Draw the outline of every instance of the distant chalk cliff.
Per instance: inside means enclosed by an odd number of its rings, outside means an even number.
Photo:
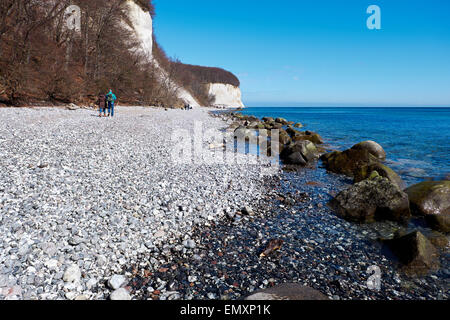
[[[162,68],[153,56],[153,21],[150,12],[143,9],[141,5],[137,4],[134,0],[127,0],[125,4],[128,12],[129,21],[131,25],[129,27],[134,33],[137,41],[139,41],[141,53],[148,57],[160,70],[162,76],[165,75],[167,71]],[[231,84],[223,83],[209,83],[209,94],[214,100],[213,105],[217,106],[239,108],[244,106],[241,99],[241,91],[239,87]],[[185,88],[181,87],[177,91],[180,99],[193,106],[200,106],[200,104],[194,96]],[[175,88],[176,84],[171,83]]]

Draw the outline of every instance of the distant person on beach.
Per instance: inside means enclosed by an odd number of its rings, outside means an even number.
[[[106,117],[106,97],[105,95],[100,93],[98,97],[98,99],[96,103],[99,107],[99,117],[102,117],[102,112],[105,117]]]
[[[187,102],[184,107],[185,110],[190,110],[191,107],[190,106]]]
[[[111,89],[110,89],[109,93],[106,95],[106,99],[108,106],[108,116],[114,117],[114,105],[117,98],[114,93],[113,93]]]

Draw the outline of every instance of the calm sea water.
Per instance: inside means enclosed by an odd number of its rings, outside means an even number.
[[[305,125],[305,129],[318,132],[331,147],[338,150],[344,150],[359,142],[367,140],[374,140],[383,146],[388,155],[386,163],[403,177],[408,185],[420,182],[430,178],[439,179],[450,173],[450,108],[360,108],[338,107],[272,107],[254,107],[245,109],[244,114],[250,114],[259,117],[267,116],[284,118],[290,121],[300,122]]]

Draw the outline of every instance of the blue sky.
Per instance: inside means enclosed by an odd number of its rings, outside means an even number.
[[[169,55],[186,63],[221,67],[235,73],[240,79],[244,102],[249,105],[354,105],[450,105],[450,0],[368,0],[281,0],[277,1],[259,0],[153,0],[156,7],[155,33],[159,42]],[[381,10],[381,30],[369,30],[365,24],[369,16],[366,12],[369,5],[378,5]]]

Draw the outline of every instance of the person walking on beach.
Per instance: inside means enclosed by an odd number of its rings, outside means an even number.
[[[99,117],[102,117],[102,112],[103,114],[103,116],[106,117],[106,96],[104,94],[100,93],[98,97],[98,99],[96,103],[99,107]]]
[[[108,116],[114,117],[114,105],[117,98],[114,93],[113,93],[111,89],[110,89],[109,93],[106,95],[106,99],[108,106]]]

